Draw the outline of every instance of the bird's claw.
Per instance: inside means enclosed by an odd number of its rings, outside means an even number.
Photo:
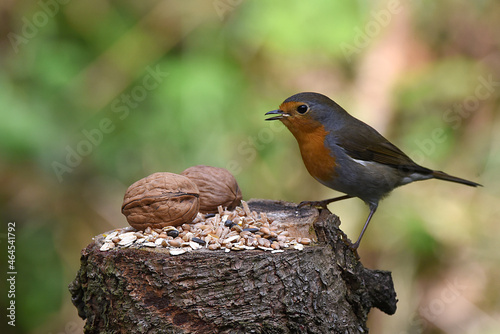
[[[355,244],[357,243],[352,243],[348,237],[344,234],[341,239],[344,244],[351,250],[356,258],[356,260],[360,260],[360,257],[357,250],[359,245]]]
[[[303,201],[299,203],[297,207],[300,208],[306,206],[314,207],[319,209],[323,209],[327,210],[327,205],[333,201],[331,200],[324,200],[322,201]],[[356,260],[360,260],[360,257],[357,251],[357,250],[359,246],[359,239],[357,242],[353,243],[349,240],[345,234],[343,234],[341,239],[344,244],[352,251],[356,259]]]

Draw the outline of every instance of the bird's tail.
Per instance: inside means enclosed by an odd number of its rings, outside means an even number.
[[[450,175],[444,172],[440,171],[432,171],[432,176],[437,179],[454,182],[471,186],[475,187],[479,186],[483,186],[482,185],[477,183]]]

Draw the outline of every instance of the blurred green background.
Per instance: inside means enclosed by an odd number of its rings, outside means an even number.
[[[180,172],[193,165],[202,164],[228,168],[236,176],[245,198],[266,198],[293,201],[318,200],[338,195],[312,179],[304,168],[294,137],[278,122],[264,122],[264,112],[275,109],[287,97],[304,90],[325,93],[357,117],[374,126],[419,163],[486,185],[477,189],[439,181],[420,182],[397,190],[381,203],[359,251],[366,267],[392,271],[399,300],[397,313],[391,317],[373,309],[368,323],[373,333],[498,333],[500,329],[499,237],[500,203],[500,3],[493,0],[471,1],[278,1],[245,0],[163,1],[40,0],[23,2],[7,1],[0,2],[0,182],[0,199],[2,272],[0,304],[3,316],[7,306],[7,222],[16,222],[16,333],[81,333],[83,324],[71,302],[67,287],[78,272],[80,251],[99,233],[128,224],[119,211],[124,192],[131,183],[156,171]],[[355,239],[369,211],[362,201],[355,199],[332,204],[329,209],[340,216],[345,233]],[[13,332],[2,315],[1,333]]]

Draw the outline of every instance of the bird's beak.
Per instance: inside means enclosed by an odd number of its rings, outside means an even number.
[[[271,120],[279,120],[285,117],[287,117],[291,115],[283,111],[278,109],[279,110],[275,110],[267,112],[265,115],[278,115],[276,116],[265,119],[268,121]]]

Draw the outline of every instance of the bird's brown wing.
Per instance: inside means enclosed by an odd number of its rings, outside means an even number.
[[[414,172],[427,174],[433,171],[417,164],[403,152],[371,127],[357,127],[348,131],[343,131],[342,136],[338,136],[336,141],[338,146],[342,147],[347,154],[352,158],[367,161],[371,161],[386,165],[412,173]]]

